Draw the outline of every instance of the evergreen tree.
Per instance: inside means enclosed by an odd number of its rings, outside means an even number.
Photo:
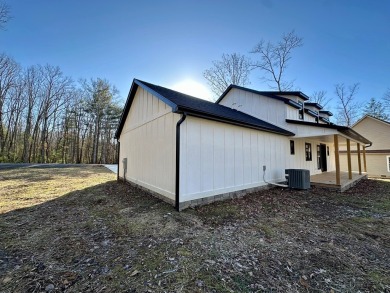
[[[389,120],[389,115],[386,113],[384,105],[379,101],[378,102],[375,98],[371,98],[369,102],[365,107],[363,111],[364,114],[372,116],[379,119],[385,120]]]

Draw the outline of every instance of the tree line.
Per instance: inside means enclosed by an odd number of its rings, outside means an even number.
[[[117,159],[117,147],[114,136],[123,107],[118,102],[118,90],[108,81],[101,78],[87,80],[73,81],[71,77],[65,75],[58,66],[46,65],[34,65],[23,69],[15,60],[3,53],[0,57],[0,162],[57,163],[115,163]]]
[[[221,59],[212,62],[212,66],[203,72],[203,76],[207,80],[211,90],[215,95],[215,97],[219,97],[230,84],[246,87],[250,83],[249,80],[250,73],[254,70],[260,70],[262,73],[261,79],[266,82],[268,87],[272,90],[281,91],[288,91],[294,89],[294,80],[286,80],[285,73],[292,58],[294,50],[303,46],[303,38],[297,35],[294,30],[288,33],[283,34],[279,41],[275,42],[262,40],[254,46],[250,52],[256,61],[251,60],[248,56],[239,53],[223,54]],[[356,83],[349,85],[342,83],[338,83],[334,85],[333,93],[333,97],[329,97],[326,91],[322,90],[315,91],[310,97],[310,101],[318,103],[324,107],[329,106],[332,99],[335,99],[335,119],[338,124],[351,127],[360,117],[367,114],[383,120],[390,120],[390,88],[379,98],[372,97],[369,101],[361,102],[357,101],[357,96],[360,84]]]

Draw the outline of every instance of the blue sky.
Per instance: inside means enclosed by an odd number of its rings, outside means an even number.
[[[64,1],[42,0],[4,0],[9,4],[13,18],[4,31],[0,31],[0,50],[11,56],[23,66],[47,63],[60,66],[64,73],[75,78],[105,77],[118,88],[122,97],[126,98],[133,77],[171,88],[185,80],[192,80],[208,86],[202,75],[203,71],[211,66],[211,62],[220,58],[222,54],[236,52],[249,55],[254,61],[256,56],[248,53],[261,39],[277,41],[283,33],[293,30],[304,39],[304,46],[295,51],[287,72],[286,79],[295,79],[295,87],[309,95],[318,90],[326,90],[329,97],[334,96],[334,84],[343,82],[348,85],[357,82],[361,83],[358,97],[362,102],[372,97],[381,98],[390,86],[390,1],[385,0],[303,1],[294,0],[222,1],[218,0],[178,1],[132,1],[68,0]],[[260,71],[252,71],[250,88],[267,91],[268,86],[259,78],[263,75]]]

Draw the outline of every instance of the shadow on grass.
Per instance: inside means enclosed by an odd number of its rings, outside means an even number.
[[[390,198],[390,182],[363,182],[347,193],[331,193],[326,190],[293,191],[277,188],[253,194],[243,198],[213,204],[177,213],[172,206],[155,198],[146,192],[123,183],[109,182],[71,192],[37,205],[0,214],[0,277],[4,292],[40,292],[52,284],[56,291],[89,292],[143,292],[148,290],[173,292],[181,290],[192,292],[288,291],[289,285],[296,291],[305,291],[305,287],[299,282],[302,274],[315,276],[306,280],[313,290],[328,292],[333,288],[346,291],[361,288],[371,291],[386,290],[390,282],[387,277],[389,249],[387,245],[389,237],[388,221],[371,219],[359,220],[345,213],[344,207],[355,204],[357,209],[377,209],[374,202],[378,202],[383,212],[387,205],[382,203]],[[338,218],[329,217],[324,211],[338,210]],[[347,283],[354,279],[356,284]],[[363,203],[373,203],[368,206]]]
[[[47,285],[53,284],[60,292],[82,280],[87,283],[81,286],[85,289],[89,288],[94,292],[99,289],[94,282],[101,283],[103,278],[108,278],[108,272],[122,270],[116,267],[122,258],[127,258],[121,266],[129,266],[126,270],[130,270],[132,266],[128,262],[132,252],[131,248],[136,242],[152,235],[171,236],[178,230],[176,223],[164,218],[168,212],[173,213],[173,207],[155,198],[143,191],[125,184],[114,181],[111,181],[68,193],[64,195],[30,207],[13,210],[0,215],[0,277],[0,283],[11,292],[18,291],[29,292],[44,291]],[[116,283],[111,280],[104,280],[111,284],[112,288],[116,288]],[[126,278],[130,277],[126,271]]]

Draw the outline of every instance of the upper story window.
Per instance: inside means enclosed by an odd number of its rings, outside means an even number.
[[[304,118],[304,106],[303,102],[298,100],[298,104],[302,107],[299,109],[299,119],[303,120]]]

